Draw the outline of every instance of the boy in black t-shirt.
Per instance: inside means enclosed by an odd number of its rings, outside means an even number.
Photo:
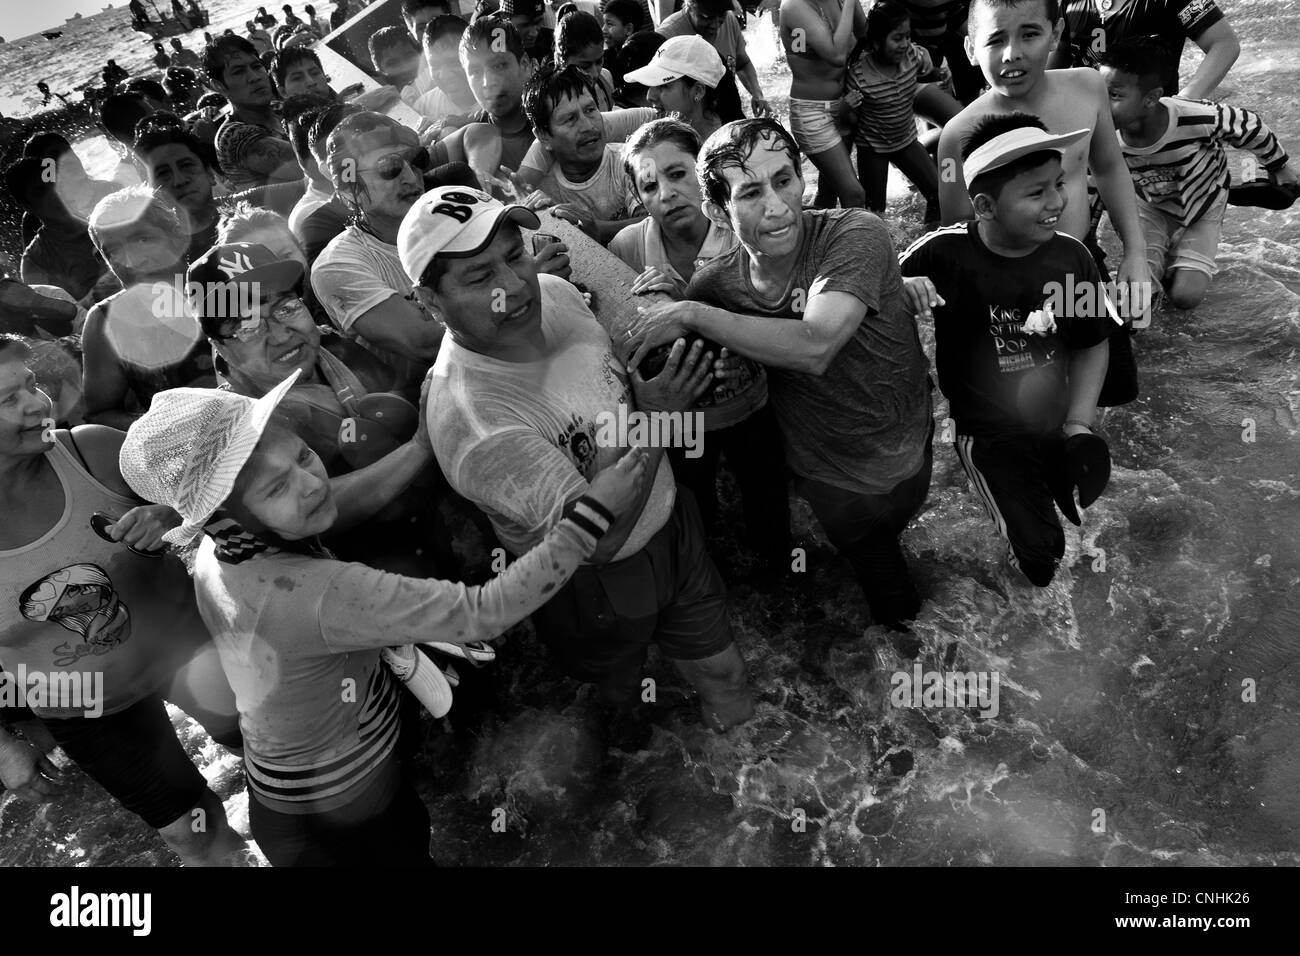
[[[1121,323],[1092,256],[1082,242],[1055,229],[1067,202],[1060,150],[1089,134],[1087,130],[1051,136],[1037,118],[1024,113],[988,117],[973,130],[963,149],[964,172],[977,220],[934,231],[913,244],[900,260],[903,275],[930,279],[940,386],[950,402],[959,459],[1002,535],[1010,542],[1010,561],[1037,587],[1049,584],[1064,553],[1064,536],[1053,502],[1076,524],[1080,524],[1072,496],[1076,484],[1085,507],[1099,495],[1110,469],[1105,442],[1090,431],[1108,360],[1108,335]]]

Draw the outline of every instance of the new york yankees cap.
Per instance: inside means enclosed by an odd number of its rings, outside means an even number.
[[[502,223],[511,222],[528,229],[539,229],[540,221],[536,213],[519,204],[505,205],[486,192],[462,186],[438,187],[426,193],[408,210],[399,228],[397,239],[398,254],[405,273],[417,285],[431,261],[438,255],[460,258],[475,255],[490,244]]]
[[[304,268],[295,260],[280,260],[264,245],[248,243],[229,243],[212,247],[190,266],[187,273],[186,293],[191,311],[207,330],[209,323],[232,318],[248,318],[248,316],[220,314],[229,311],[230,303],[245,301],[246,297],[239,297],[232,294],[237,286],[256,285],[260,296],[293,290],[303,282]]]

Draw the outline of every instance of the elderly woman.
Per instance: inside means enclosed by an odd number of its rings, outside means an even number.
[[[273,413],[300,374],[296,372],[259,400],[218,390],[180,389],[161,393],[128,435],[121,454],[124,475],[138,494],[179,511],[183,521],[165,539],[187,550],[201,613],[209,625],[237,699],[245,743],[251,832],[273,865],[429,865],[430,817],[396,755],[401,725],[398,677],[414,682],[431,667],[421,655],[386,651],[391,645],[437,640],[458,645],[493,638],[538,608],[569,579],[616,517],[639,499],[645,455],[634,451],[596,477],[587,493],[537,547],[483,587],[409,578],[338,561],[319,545],[319,537],[340,522],[359,521],[391,498],[433,459],[426,431],[372,467],[331,481],[318,457],[295,434],[272,422]],[[255,320],[263,326],[273,314],[268,309]]]

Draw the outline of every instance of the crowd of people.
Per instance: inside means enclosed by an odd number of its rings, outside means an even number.
[[[934,385],[917,325],[934,325],[937,376],[955,432],[946,437],[1007,549],[1008,579],[1047,588],[1065,556],[1064,528],[1104,492],[1111,466],[1101,413],[1139,395],[1133,329],[1156,308],[1194,308],[1208,291],[1227,203],[1285,207],[1300,191],[1284,148],[1255,111],[1211,100],[1239,48],[1214,0],[1105,4],[1051,0],[783,0],[771,14],[792,75],[784,126],[745,48],[744,5],[728,0],[578,2],[483,0],[463,17],[454,0],[402,0],[402,22],[369,36],[370,68],[386,85],[344,100],[310,45],[327,28],[311,5],[214,37],[191,63],[174,40],[165,82],[117,75],[100,120],[123,156],[112,181],[90,178],[66,138],[41,133],[4,169],[4,184],[24,215],[26,250],[0,288],[0,658],[7,672],[93,671],[104,679],[103,716],[57,701],[3,713],[0,782],[26,800],[56,797],[55,744],[192,866],[241,860],[243,841],[174,736],[163,701],[177,705],[245,760],[252,837],[273,865],[429,864],[430,818],[410,779],[420,708],[444,716],[460,681],[495,655],[490,641],[528,616],[557,669],[596,688],[611,744],[633,750],[647,739],[641,672],[653,644],[697,692],[703,721],[722,734],[753,716],[755,695],[728,615],[728,585],[798,589],[790,526],[791,485],[860,583],[868,622],[904,636],[924,605],[899,538],[927,501],[935,446]],[[752,564],[719,566],[713,557],[722,466],[735,478]],[[884,220],[888,166],[904,172],[923,201],[925,234],[899,251]],[[601,423],[633,413],[676,423],[675,443],[611,440]],[[628,270],[636,314],[617,318],[607,292],[582,283],[604,261]],[[1103,209],[1123,248],[1114,283],[1096,235]],[[1232,184],[1224,147],[1253,152],[1259,176]],[[1192,79],[1178,86],[1185,39],[1207,53]],[[510,560],[471,568],[462,536]],[[703,447],[687,455],[681,430],[698,413]],[[548,232],[543,217],[574,227],[568,244]],[[806,202],[805,157],[817,171],[816,195]],[[1089,288],[1087,303],[1049,290]]]

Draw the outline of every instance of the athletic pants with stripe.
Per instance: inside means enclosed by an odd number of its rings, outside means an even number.
[[[1049,584],[1064,553],[1064,535],[1048,480],[1050,468],[1059,467],[1048,443],[1041,440],[1022,436],[993,437],[958,435],[954,447],[973,488],[1001,535],[1009,544],[1010,562],[1036,586],[1043,587]]]

